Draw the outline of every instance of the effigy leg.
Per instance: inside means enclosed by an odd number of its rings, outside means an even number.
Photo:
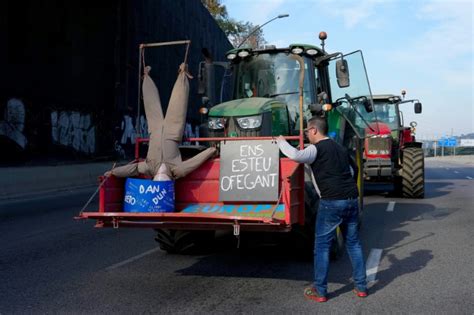
[[[171,170],[175,179],[177,179],[185,176],[196,169],[207,160],[215,154],[217,148],[211,147],[191,158],[182,162],[182,163],[176,166]]]
[[[186,71],[186,64],[181,64],[179,68],[179,74],[172,91],[164,123],[165,133],[166,139],[181,142],[186,122],[187,109],[189,92],[189,82],[188,77],[191,77]]]
[[[162,151],[163,147],[162,143],[164,123],[164,118],[160,99],[158,90],[152,79],[149,75],[151,69],[148,65],[144,71],[144,78],[142,86],[143,99],[146,117],[148,122],[149,140],[146,161],[148,165],[148,169],[152,176],[155,176],[163,158],[163,153]]]
[[[138,163],[134,163],[114,168],[106,173],[105,175],[107,176],[109,175],[113,175],[117,177],[132,177],[137,176],[140,174],[146,174],[148,170],[148,168],[146,162],[140,162]]]

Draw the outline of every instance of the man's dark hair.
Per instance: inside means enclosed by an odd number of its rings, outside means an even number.
[[[308,126],[315,127],[318,131],[319,133],[323,135],[327,135],[328,131],[328,125],[325,119],[321,117],[315,116],[314,116],[308,120]]]

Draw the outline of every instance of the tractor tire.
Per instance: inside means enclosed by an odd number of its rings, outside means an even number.
[[[215,236],[215,231],[194,231],[180,230],[158,229],[154,229],[157,233],[155,239],[159,244],[160,248],[170,254],[181,254],[185,255],[194,254],[199,254],[207,252],[213,247]]]
[[[403,150],[402,177],[402,196],[408,198],[424,198],[425,187],[424,178],[424,156],[422,148],[410,147]]]

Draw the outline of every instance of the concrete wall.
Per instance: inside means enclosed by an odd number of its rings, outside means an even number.
[[[63,1],[7,0],[0,3],[0,39],[3,44],[0,54],[0,144],[8,148],[10,160],[19,161],[66,159],[77,159],[131,153],[131,140],[125,132],[131,123],[135,124],[137,111],[138,43],[156,42],[188,39],[192,41],[188,62],[191,72],[196,78],[192,80],[188,116],[191,131],[199,120],[197,113],[200,104],[197,95],[197,77],[198,63],[202,60],[201,49],[206,46],[213,54],[216,60],[224,60],[224,53],[232,47],[223,33],[199,0],[110,0],[89,2],[79,0]],[[152,76],[158,85],[165,110],[178,67],[184,57],[185,45],[174,47],[150,49],[146,50],[146,62],[153,67]],[[23,126],[20,134],[10,126],[13,120],[15,126]],[[23,124],[17,122],[21,119],[24,112]]]

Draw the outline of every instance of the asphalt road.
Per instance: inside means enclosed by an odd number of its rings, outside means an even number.
[[[153,239],[154,231],[138,229],[93,229],[93,222],[80,222],[72,220],[90,195],[89,190],[62,193],[41,198],[4,202],[0,204],[0,314],[37,313],[219,313],[360,313],[473,314],[474,310],[474,164],[448,162],[438,159],[426,159],[426,198],[422,200],[395,199],[383,191],[385,186],[369,186],[367,192],[366,205],[361,233],[365,256],[370,262],[369,272],[374,280],[370,285],[370,296],[365,299],[357,299],[352,292],[350,264],[346,255],[332,263],[329,278],[329,301],[323,305],[304,299],[302,290],[312,282],[312,261],[294,254],[289,247],[262,240],[250,247],[236,250],[234,240],[222,238],[217,249],[208,255],[194,256],[169,255],[159,250]]]

